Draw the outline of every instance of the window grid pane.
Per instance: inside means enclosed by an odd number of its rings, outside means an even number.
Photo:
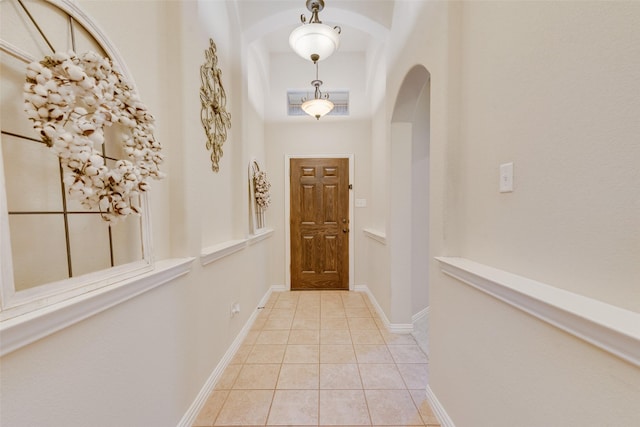
[[[22,90],[25,80],[26,63],[2,51],[0,58],[2,132],[1,147],[4,161],[5,185],[11,242],[15,291],[19,291],[73,277],[139,261],[145,261],[142,218],[134,215],[111,225],[102,220],[98,209],[89,210],[76,201],[68,200],[61,165],[54,153],[40,140],[23,110]],[[105,51],[93,37],[67,13],[47,1],[25,1],[26,8],[16,1],[2,3],[3,28],[10,28],[10,32],[2,31],[0,38],[31,54],[36,60],[52,53],[51,49],[62,51],[71,49],[79,53],[91,50],[106,56]],[[102,147],[102,155],[108,159],[105,163],[111,167],[115,160],[124,156],[121,148],[115,137],[122,129],[105,129],[106,140]],[[141,206],[142,199],[138,196],[137,205]]]

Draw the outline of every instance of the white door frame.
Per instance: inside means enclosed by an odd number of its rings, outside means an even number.
[[[316,155],[300,154],[285,154],[284,165],[284,194],[285,210],[284,214],[285,218],[285,289],[291,290],[291,272],[290,215],[290,160],[296,158],[345,158],[349,159],[349,183],[351,186],[354,182],[354,154],[320,154]],[[354,199],[354,194],[353,190],[349,190],[349,227],[350,231],[349,242],[349,291],[354,290],[354,276],[355,270],[354,265],[354,236],[355,224],[353,215]]]

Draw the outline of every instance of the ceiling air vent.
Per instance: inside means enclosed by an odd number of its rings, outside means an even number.
[[[303,98],[308,99],[312,99],[314,95],[313,91],[291,90],[287,92],[287,110],[289,116],[304,116],[306,114],[301,108]],[[332,111],[327,114],[327,116],[349,116],[349,91],[323,91],[323,96],[325,93],[329,95],[329,100],[334,103],[334,107]]]

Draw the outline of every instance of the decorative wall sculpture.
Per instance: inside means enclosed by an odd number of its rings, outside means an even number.
[[[211,151],[212,171],[219,172],[219,163],[223,154],[222,147],[227,138],[227,129],[231,127],[231,116],[226,110],[226,94],[221,81],[222,72],[218,67],[218,62],[215,42],[210,38],[210,47],[205,50],[205,62],[201,67],[201,83],[200,96],[202,105],[201,114],[201,121],[207,137],[206,149]]]

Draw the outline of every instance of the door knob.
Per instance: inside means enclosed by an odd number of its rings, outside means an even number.
[[[349,232],[349,229],[345,228],[342,229],[343,233],[345,233]]]

